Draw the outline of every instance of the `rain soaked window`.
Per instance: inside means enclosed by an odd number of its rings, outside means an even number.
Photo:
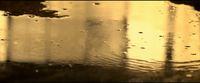
[[[196,4],[165,1],[44,1],[0,1],[0,72],[5,75],[0,76],[0,80],[5,81],[83,81],[108,82],[112,81],[125,82],[187,82],[200,81],[198,77],[200,72],[200,23],[199,10]]]

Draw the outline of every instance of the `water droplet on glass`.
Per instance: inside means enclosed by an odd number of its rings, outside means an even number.
[[[190,46],[184,46],[187,48],[192,47]]]
[[[159,37],[163,37],[161,34]]]
[[[145,47],[140,47],[141,49],[145,49]]]
[[[192,53],[191,55],[198,55],[196,53]]]
[[[1,39],[1,41],[5,41],[7,39]]]
[[[187,49],[191,47],[192,46],[185,46],[185,49]]]
[[[139,32],[139,34],[143,34],[143,32]]]
[[[100,5],[100,3],[96,2],[95,1],[94,5]]]

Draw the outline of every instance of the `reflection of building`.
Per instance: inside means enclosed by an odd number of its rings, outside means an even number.
[[[7,30],[7,17],[1,16],[0,17],[0,27],[1,25],[0,30],[0,61],[5,61],[6,59],[6,54],[7,56],[6,50],[7,40],[6,42],[7,36],[6,34]],[[1,12],[0,10],[0,14],[3,14],[5,12]]]
[[[169,16],[174,16],[168,12],[169,3],[165,1],[134,1],[126,3],[122,1],[112,2],[107,1],[105,2],[86,2],[82,1],[78,2],[77,1],[71,2],[65,1],[59,2],[61,1],[48,1],[47,9],[59,10],[58,14],[65,15],[69,17],[59,19],[53,18],[42,18],[36,17],[30,18],[26,16],[11,17],[9,26],[6,25],[7,18],[1,16],[2,21],[0,25],[6,27],[1,27],[1,31],[5,30],[4,35],[8,26],[9,28],[9,35],[11,39],[9,45],[9,49],[10,59],[15,61],[36,62],[52,62],[57,61],[62,62],[91,63],[98,64],[96,63],[107,64],[121,64],[122,54],[128,54],[128,60],[131,66],[136,64],[130,61],[134,59],[138,60],[153,61],[164,61],[166,57],[165,51],[166,51],[166,41],[168,32],[174,32],[174,46],[173,44],[174,51],[173,60],[178,61],[184,61],[199,60],[200,50],[199,20],[196,15],[196,12],[192,10],[190,6],[181,5],[177,6],[175,19],[171,19],[171,24],[169,21]],[[2,44],[1,49],[1,54],[5,56],[1,56],[1,60],[5,60],[6,54],[6,46],[4,41],[1,41]],[[126,37],[130,40],[129,43],[128,52],[123,52],[126,47],[127,42]],[[126,20],[128,24],[127,30],[126,25],[124,20]],[[174,11],[173,6],[171,11],[170,12]],[[156,67],[161,65],[159,63]]]
[[[165,2],[159,1],[160,2],[152,1],[140,1],[142,2],[139,1],[131,3],[129,10],[130,9],[134,11],[129,11],[129,21],[128,21],[130,26],[128,28],[128,37],[130,41],[129,44],[130,48],[128,54],[130,66],[136,66],[137,68],[138,63],[133,63],[135,62],[130,59],[134,59],[150,61],[164,61],[166,57],[165,52],[166,47],[165,44],[167,41],[168,32],[173,32],[174,36],[173,41],[174,41],[173,48],[173,55],[169,56],[172,57],[174,61],[186,61],[199,60],[199,52],[200,48],[199,43],[199,25],[198,17],[195,15],[198,13],[193,10],[191,10],[191,7],[183,5],[179,5],[171,4],[176,6],[176,15],[169,12],[175,12],[175,7],[173,7],[168,11],[169,4]],[[157,67],[156,64],[153,66],[146,64],[146,66],[150,66],[153,69]],[[141,63],[138,67],[142,65],[145,65]]]
[[[53,2],[49,1],[47,9],[48,8],[59,10],[61,14],[66,14],[70,16],[66,18],[40,18],[36,16],[34,17],[25,16],[11,17],[9,25],[10,30],[8,32],[10,40],[8,48],[9,52],[9,58],[11,61],[24,62],[59,62],[63,63],[67,62],[78,63],[88,62],[94,64],[106,65],[104,63],[109,63],[113,65],[121,64],[121,55],[125,47],[125,30],[123,22],[124,18],[124,2],[115,2],[117,3],[109,2],[102,2],[97,5],[92,2],[68,2],[63,1],[61,2],[57,1]],[[63,6],[65,9],[64,11]]]
[[[145,60],[151,61],[154,60],[159,60],[163,61],[165,57],[165,45],[167,33],[168,13],[168,9],[167,11],[168,5],[168,4],[162,1],[137,1],[130,3],[129,13],[130,11],[129,17],[129,21],[127,22],[131,25],[128,28],[128,36],[130,40],[129,46],[130,44],[131,49],[129,49],[129,58]]]

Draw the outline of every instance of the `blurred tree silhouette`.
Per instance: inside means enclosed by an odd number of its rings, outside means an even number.
[[[30,14],[42,17],[62,17],[64,16],[59,16],[56,14],[54,14],[58,11],[52,10],[41,10],[47,6],[41,3],[42,2],[46,1],[44,0],[36,0],[28,1],[22,0],[10,1],[2,0],[4,1],[0,1],[0,10],[2,10],[8,13],[5,13],[8,15],[17,16],[25,14]]]
[[[7,13],[7,15],[19,16],[20,15],[27,14],[31,14],[42,17],[62,17],[64,16],[59,16],[56,14],[54,14],[58,11],[52,10],[41,10],[47,6],[41,3],[42,2],[46,1],[44,0],[34,0],[30,1],[26,0],[11,0],[5,1],[7,0],[1,0],[0,3],[0,10],[6,11]],[[198,0],[169,0],[172,2],[176,4],[184,4],[189,5],[194,7],[194,9],[200,11],[200,1]]]
[[[178,4],[183,4],[193,6],[195,10],[200,11],[200,1],[198,0],[169,0],[173,3]]]

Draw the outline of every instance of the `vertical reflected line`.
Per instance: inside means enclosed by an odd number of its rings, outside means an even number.
[[[173,47],[174,43],[174,30],[175,26],[174,28],[175,25],[174,25],[176,13],[176,7],[175,7],[171,5],[170,4],[168,8],[169,14],[168,19],[169,17],[168,24],[168,28],[167,30],[169,31],[167,35],[168,37],[166,41],[167,41],[166,44],[166,54],[165,52],[166,56],[166,59],[165,64],[164,73],[166,77],[171,77],[173,74],[173,65],[172,61],[173,59],[173,55],[174,47],[173,49],[174,45]]]
[[[122,59],[121,57],[122,61],[121,59],[121,65],[124,69],[125,68],[127,67],[128,55],[128,23],[129,9],[129,1],[125,1],[124,4],[124,10],[123,23],[124,35],[125,39],[124,37],[125,41],[124,42],[125,46],[122,50],[123,54],[122,52]]]
[[[88,17],[90,17],[87,15],[91,15],[89,13],[91,12],[90,5],[88,2],[84,2],[86,3],[83,3],[85,7],[85,10],[86,12],[84,16],[85,18],[85,27],[87,32],[86,33],[85,46],[85,50],[83,62],[84,64],[88,65],[90,60],[89,61],[90,57],[89,59],[90,55],[89,52],[90,48],[89,43],[90,45],[89,41],[90,42],[88,35],[89,36],[88,32],[89,33],[87,29],[89,27],[87,21],[88,21]]]
[[[12,20],[11,16],[7,16],[7,30],[8,28],[7,33],[7,41],[8,39],[7,44],[7,51],[6,49],[7,53],[6,52],[7,56],[6,54],[6,60],[4,61],[9,62],[10,62],[12,54],[12,35],[13,31],[12,26]]]
[[[173,56],[172,58],[173,54],[173,33],[170,33],[169,31],[166,45],[167,46],[166,51],[166,55],[165,68],[165,76],[169,77],[172,76],[173,71],[172,66],[173,68],[173,62],[172,64]]]
[[[51,63],[51,27],[46,27],[51,25],[49,25],[50,23],[50,19],[46,19],[44,20],[45,24],[45,26],[44,24],[45,28],[44,31],[45,29],[44,34],[45,32],[44,38],[45,48],[44,52],[44,56],[46,56],[46,61],[44,62],[49,63]]]
[[[7,17],[2,15],[1,17],[0,15],[0,39],[1,37],[0,44],[1,42],[0,51],[0,62],[5,62],[6,61],[7,53],[7,41],[4,41],[4,39],[7,39],[7,33],[8,29],[7,24],[8,26],[7,21]],[[0,13],[4,13],[6,12],[1,12],[0,10]]]
[[[54,61],[55,60],[51,58],[54,56],[50,53],[52,53],[52,47],[53,49],[52,44],[52,43],[56,43],[55,42],[52,38],[52,28],[54,27],[51,27],[51,21],[52,23],[51,18],[45,18],[44,23],[45,21],[45,26],[44,24],[45,28],[44,34],[46,34],[44,36],[45,50],[44,54],[45,53],[44,55],[46,56],[46,61],[44,62],[49,63],[53,63]],[[52,1],[48,1],[50,2],[47,2],[47,6],[48,4],[50,9],[53,8],[53,5],[54,7],[56,2]],[[58,5],[57,3],[56,6]]]
[[[51,27],[47,27],[52,25],[51,24],[50,21],[51,23],[51,19],[47,18],[45,18],[44,23],[45,21],[44,26],[45,27],[44,31],[45,29],[44,34],[44,41],[45,45],[43,46],[45,46],[44,51],[44,56],[46,56],[46,61],[44,62],[48,63],[51,63],[51,42],[53,42],[53,40],[51,40]],[[46,2],[48,6],[49,4],[49,7],[52,7],[51,3],[53,4],[53,0],[52,2],[47,2]]]

